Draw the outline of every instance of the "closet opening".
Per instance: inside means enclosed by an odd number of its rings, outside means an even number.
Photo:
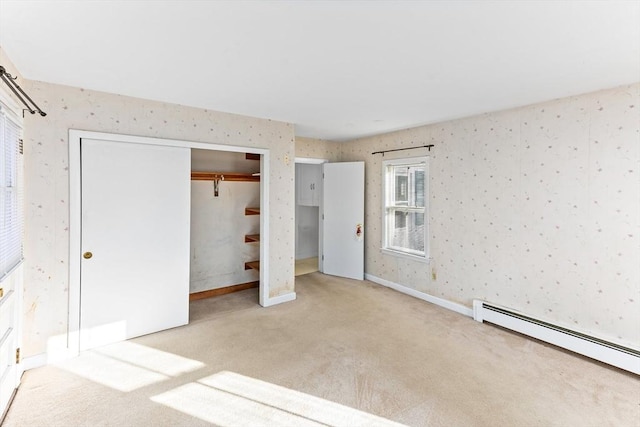
[[[190,320],[198,319],[202,316],[218,310],[220,305],[225,305],[225,309],[233,308],[228,305],[255,305],[259,302],[260,258],[260,164],[261,156],[257,154],[200,149],[191,149],[191,225],[190,238],[191,242],[190,259]],[[218,299],[219,296],[243,291],[242,295]],[[203,299],[219,300],[192,304]]]

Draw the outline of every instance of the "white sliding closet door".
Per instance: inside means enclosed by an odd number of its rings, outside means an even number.
[[[82,248],[80,298],[80,346],[82,350],[186,324],[188,320],[190,233],[190,149],[183,148],[87,139],[81,139],[81,160]]]

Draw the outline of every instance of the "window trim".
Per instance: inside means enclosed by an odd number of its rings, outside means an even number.
[[[382,219],[381,253],[393,256],[421,262],[429,262],[430,258],[429,231],[429,209],[430,205],[429,192],[429,160],[430,156],[420,156],[416,157],[401,158],[382,161],[382,192],[381,221]],[[390,194],[388,191],[389,180],[388,171],[388,166],[399,166],[403,165],[412,166],[419,165],[423,164],[425,169],[424,198],[425,202],[424,215],[424,254],[419,254],[413,253],[409,250],[399,250],[388,245],[388,224],[387,217],[389,210],[388,206]],[[413,209],[407,208],[408,212]]]

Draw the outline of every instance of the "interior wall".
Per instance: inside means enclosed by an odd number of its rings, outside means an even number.
[[[349,142],[342,146],[343,161],[362,160],[366,161],[366,273],[470,307],[474,298],[506,306],[561,325],[636,348],[640,347],[640,140],[640,83],[525,107],[410,129]],[[430,194],[429,214],[431,262],[427,264],[381,254],[382,174],[382,155],[371,155],[373,151],[424,145],[435,144],[430,153]],[[386,154],[385,159],[428,154],[425,148]]]
[[[319,246],[319,208],[314,206],[308,206],[296,205],[296,259],[304,259],[318,256]]]
[[[244,216],[245,207],[259,206],[259,183],[247,182],[220,182],[219,197],[214,196],[213,181],[191,181],[191,238],[190,293],[220,288],[259,280],[259,273],[254,270],[245,270],[244,262],[259,260],[260,256],[259,243],[244,243],[245,234],[260,234],[260,216]]]
[[[305,158],[324,159],[333,162],[340,161],[342,143],[310,138],[295,136],[295,156],[301,158]]]
[[[25,198],[26,212],[24,309],[25,313],[23,356],[29,357],[66,345],[69,273],[69,215],[68,130],[73,129],[252,147],[269,148],[271,157],[269,202],[270,206],[270,298],[294,291],[294,165],[292,161],[295,151],[293,126],[286,123],[217,112],[59,85],[25,80],[22,85],[47,114],[45,118],[32,116],[25,118],[25,173],[26,181]]]

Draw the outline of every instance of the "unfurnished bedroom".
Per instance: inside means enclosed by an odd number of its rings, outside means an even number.
[[[640,1],[236,1],[0,0],[0,423],[4,426],[170,425],[175,426],[638,426],[640,421]]]

